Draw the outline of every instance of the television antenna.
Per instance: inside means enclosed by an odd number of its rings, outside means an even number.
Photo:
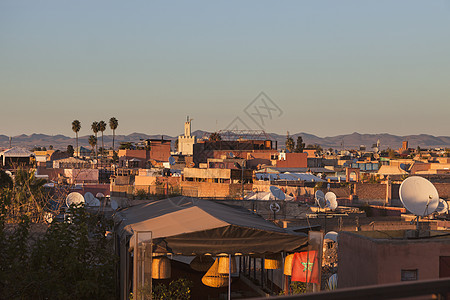
[[[439,196],[437,191],[433,184],[425,178],[417,176],[411,176],[404,180],[400,186],[399,193],[401,201],[405,208],[412,213],[417,216],[417,233],[419,230],[419,217],[424,217],[434,212],[438,206],[439,202]]]
[[[85,203],[85,199],[84,199],[83,195],[77,192],[73,192],[68,195],[67,194],[66,200],[66,204],[69,208],[73,203],[73,205],[77,205]]]
[[[337,198],[335,193],[331,192],[327,192],[325,195],[326,207],[330,208],[333,211],[338,207]]]
[[[325,200],[325,196],[323,192],[321,190],[317,190],[315,193],[315,202],[319,208],[324,208],[326,204]]]

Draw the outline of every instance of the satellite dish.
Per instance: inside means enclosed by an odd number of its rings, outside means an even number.
[[[234,158],[236,156],[232,153],[234,152],[229,152],[228,154],[230,158]]]
[[[325,197],[324,193],[320,190],[317,190],[315,193],[315,201],[317,205],[321,208],[324,208],[326,203],[325,202]]]
[[[335,194],[336,193],[331,192],[327,192],[325,195],[326,207],[328,207],[332,210],[334,210],[338,207],[337,198]]]
[[[324,240],[328,239],[329,240],[334,241],[332,242],[337,242],[338,233],[334,231],[332,231],[328,232],[324,237]]]
[[[278,203],[274,202],[275,203],[271,203],[270,206],[271,211],[275,213],[279,211],[280,211],[280,205]]]
[[[96,201],[93,200],[95,199],[94,195],[90,192],[86,192],[84,196],[85,201],[88,207],[89,206],[95,206],[92,204]]]
[[[404,180],[401,185],[399,191],[400,199],[406,209],[412,213],[418,216],[426,216],[430,214],[435,211],[439,203],[439,196],[437,191],[433,184],[425,178],[417,176],[412,176]]]
[[[402,163],[401,162],[400,167],[401,169],[405,171],[408,171],[408,166],[406,164]]]
[[[175,162],[176,162],[174,157],[172,156],[170,156],[169,159],[169,163],[171,166],[175,164]]]
[[[119,209],[118,208],[118,204],[115,200],[111,200],[110,204],[112,209],[115,210]]]
[[[439,214],[444,214],[448,213],[448,209],[449,207],[447,201],[443,200],[444,199],[439,199],[439,203],[435,211],[436,212]]]
[[[85,202],[83,195],[77,192],[71,192],[66,198],[66,204],[69,208],[72,204],[76,205],[81,204]]]
[[[284,192],[278,188],[274,186],[270,186],[270,191],[271,193],[276,199],[281,200],[285,200],[286,196]]]
[[[99,207],[100,205],[101,204],[99,199],[95,198],[94,199],[91,205],[91,206],[95,207]]]
[[[99,192],[100,193],[97,193],[95,197],[98,198],[104,198],[105,197],[104,194]]]

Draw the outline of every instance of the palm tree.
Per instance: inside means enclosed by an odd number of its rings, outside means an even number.
[[[76,133],[76,137],[77,151],[78,151],[77,155],[77,157],[80,152],[78,148],[78,132],[79,132],[81,128],[81,124],[79,120],[74,120],[72,123],[72,130]]]
[[[116,128],[117,130],[118,125],[118,121],[115,117],[111,117],[109,121],[109,125],[113,132],[113,151],[114,153],[114,149],[115,133]]]
[[[95,135],[96,141],[96,152],[95,150],[96,154],[97,159],[98,157],[97,140],[97,134],[99,130],[99,127],[98,122],[94,121],[91,126],[91,128]]]
[[[93,153],[95,151],[94,148],[95,146],[96,148],[97,142],[97,137],[93,135],[92,135],[90,137],[89,135],[89,140],[88,140],[90,145],[91,145]]]
[[[98,128],[102,135],[102,157],[104,152],[103,133],[106,129],[106,124],[103,120],[98,123]]]

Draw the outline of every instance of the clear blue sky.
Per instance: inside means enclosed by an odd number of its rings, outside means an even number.
[[[263,125],[267,132],[306,132],[322,136],[359,132],[373,133],[450,135],[450,1],[390,1],[214,1],[71,1],[1,0],[0,5],[0,93],[1,105],[0,134],[11,135],[38,133],[72,135],[71,122],[76,118],[82,122],[81,136],[90,134],[89,127],[93,120],[107,120],[114,115],[119,121],[118,135],[136,132],[174,135],[182,133],[186,115],[193,117],[193,129],[212,131],[225,128],[235,117],[240,117],[250,128],[258,128],[243,111],[262,90],[283,110]]]

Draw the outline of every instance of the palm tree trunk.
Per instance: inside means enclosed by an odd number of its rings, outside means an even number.
[[[80,152],[78,148],[78,132],[76,132],[76,139],[77,151],[78,151],[76,156],[78,157],[79,156],[79,152]]]
[[[113,130],[113,145],[112,143],[113,149],[113,154],[115,151],[114,147],[115,137],[115,130]]]
[[[104,155],[104,149],[103,136],[103,130],[102,132],[102,158]]]

